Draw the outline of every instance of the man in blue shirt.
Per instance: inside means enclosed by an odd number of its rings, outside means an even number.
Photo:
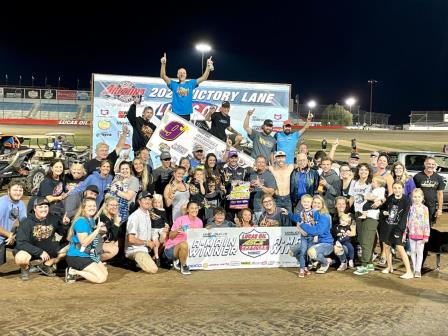
[[[183,68],[178,69],[177,75],[178,81],[171,80],[166,74],[166,52],[161,59],[161,65],[160,76],[164,81],[173,93],[172,104],[172,111],[178,115],[189,121],[193,110],[192,106],[193,90],[201,83],[207,79],[213,67],[212,56],[207,61],[207,65],[205,70],[201,77],[197,78],[198,79],[187,80],[187,71]]]
[[[295,156],[296,149],[299,143],[300,138],[310,125],[311,120],[312,118],[312,114],[309,114],[306,122],[303,128],[299,131],[295,132],[291,132],[292,128],[292,121],[288,120],[284,121],[283,127],[283,131],[275,134],[276,143],[277,151],[282,151],[286,153],[286,159],[285,164],[293,164]]]
[[[15,231],[13,227],[16,222],[21,221],[26,218],[26,207],[24,203],[21,199],[23,197],[24,189],[23,184],[16,182],[11,182],[8,186],[7,195],[0,197],[0,266],[6,262],[6,245],[14,246],[15,240]]]

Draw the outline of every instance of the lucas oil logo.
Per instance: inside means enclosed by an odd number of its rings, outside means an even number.
[[[186,131],[188,130],[188,126],[178,121],[170,121],[164,128],[159,131],[159,134],[161,138],[167,141],[173,141],[176,139]]]
[[[252,231],[245,233],[241,233],[239,237],[239,246],[240,252],[250,257],[255,258],[260,256],[268,252],[269,248],[269,234],[266,232],[260,232],[254,229]]]
[[[140,89],[135,87],[135,84],[129,81],[123,81],[116,84],[110,84],[102,91],[100,95],[107,98],[117,99],[123,102],[128,103],[134,100],[134,98],[140,96],[144,96],[145,89]]]

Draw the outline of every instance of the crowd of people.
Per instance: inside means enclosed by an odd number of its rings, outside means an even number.
[[[84,164],[74,161],[68,172],[64,171],[64,162],[59,159],[53,161],[36,195],[30,198],[27,207],[22,200],[24,189],[20,182],[10,182],[5,196],[0,197],[0,265],[6,262],[6,248],[12,248],[15,262],[20,268],[20,279],[29,280],[33,271],[54,277],[58,262],[65,261],[65,281],[70,284],[80,278],[96,283],[106,282],[108,275],[107,264],[111,262],[122,263],[130,261],[146,273],[156,273],[161,266],[170,265],[185,275],[191,274],[187,264],[189,250],[187,239],[188,231],[200,228],[271,227],[296,226],[301,238],[298,244],[290,247],[290,255],[296,258],[299,265],[298,277],[307,277],[314,268],[319,275],[324,273],[335,263],[338,272],[353,268],[353,274],[361,276],[375,271],[374,258],[384,267],[381,273],[394,274],[392,259],[394,252],[403,260],[405,271],[400,277],[406,279],[421,276],[424,244],[429,240],[431,226],[442,214],[444,180],[435,172],[436,162],[432,157],[425,158],[425,170],[410,178],[402,163],[395,163],[389,172],[387,155],[373,152],[369,163],[360,162],[358,152],[351,153],[346,163],[338,164],[333,160],[339,142],[334,142],[329,153],[318,151],[312,156],[302,138],[312,119],[310,114],[305,125],[299,132],[293,132],[291,120],[284,121],[282,130],[273,135],[273,120],[264,120],[260,131],[250,127],[250,119],[256,110],[248,110],[243,126],[253,143],[252,157],[256,160],[253,168],[239,165],[241,135],[231,125],[229,101],[223,101],[220,109],[211,109],[205,119],[211,121],[210,133],[226,143],[226,150],[221,157],[205,152],[200,143],[194,146],[192,156],[173,163],[170,151],[160,152],[160,166],[154,167],[146,144],[155,129],[152,107],[145,107],[141,117],[135,113],[142,100],[137,96],[127,115],[133,130],[132,146],[134,159],[126,162],[120,154],[123,150],[128,130],[124,127],[116,146],[111,152],[108,144],[100,143],[96,146],[94,158]],[[177,82],[166,76],[166,54],[161,60],[161,76],[173,92],[173,111],[188,119],[191,112],[191,95],[194,88],[207,78],[214,63],[209,59],[204,74],[196,80],[186,81],[186,69],[178,69]],[[233,189],[245,183],[249,185],[250,197],[245,208],[236,207],[229,197]],[[373,253],[377,243],[381,248],[381,253]]]

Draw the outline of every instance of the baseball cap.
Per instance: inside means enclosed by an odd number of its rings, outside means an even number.
[[[145,198],[152,198],[152,194],[150,192],[146,191],[143,191],[139,194],[138,199],[139,200]]]
[[[35,207],[40,205],[44,205],[45,204],[49,206],[50,204],[48,200],[44,197],[38,197],[34,200],[33,207]]]
[[[276,151],[274,156],[276,157],[281,156],[286,156],[286,153],[283,151]]]
[[[292,120],[288,119],[289,120],[285,120],[283,123],[284,126],[289,125],[293,125],[293,124]]]
[[[373,152],[369,155],[372,157],[379,157],[379,155],[380,155],[378,151],[374,151],[376,152]]]
[[[204,150],[203,146],[199,144],[196,144],[193,148],[193,152],[202,151]]]
[[[167,159],[171,159],[171,157],[170,152],[166,151],[162,151],[160,155],[160,159],[163,160]]]
[[[227,108],[231,107],[230,106],[230,105],[229,101],[223,101],[222,103],[222,107]]]
[[[87,191],[87,190],[97,193],[95,194],[99,194],[99,190],[97,186],[95,185],[88,185],[85,190]]]
[[[238,157],[238,151],[234,150],[230,150],[228,154],[228,157],[234,157],[234,156]]]
[[[264,119],[263,125],[267,126],[271,126],[272,128],[273,124],[273,121],[270,119],[266,119],[265,121]]]
[[[360,159],[360,157],[358,153],[354,152],[352,154],[351,152],[350,158],[359,159]]]

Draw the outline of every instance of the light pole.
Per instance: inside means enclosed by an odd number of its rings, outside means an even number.
[[[371,127],[372,123],[372,115],[373,97],[373,85],[377,83],[378,83],[378,81],[374,79],[371,79],[367,81],[370,85],[370,107],[369,114],[370,120],[369,124]]]
[[[317,105],[315,100],[310,100],[307,104],[308,108],[309,108],[307,120],[311,117],[309,116],[312,115],[312,108],[313,110],[316,106]]]
[[[201,54],[201,75],[204,71],[204,66],[203,68],[204,62],[204,58],[206,53],[210,52],[212,49],[212,47],[207,43],[197,43],[195,47],[197,51],[199,51]]]

